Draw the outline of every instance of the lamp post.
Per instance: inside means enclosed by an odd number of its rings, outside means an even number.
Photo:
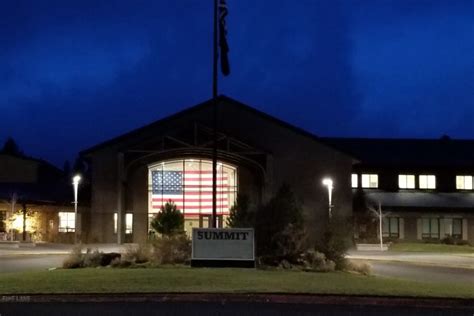
[[[73,177],[74,197],[74,204],[75,216],[74,221],[75,219],[74,236],[74,244],[78,243],[77,242],[77,216],[78,196],[78,190],[79,182],[81,181],[81,177],[80,175],[76,175]]]
[[[333,180],[329,178],[324,178],[322,182],[323,185],[327,186],[328,192],[328,205],[329,219],[331,219],[332,215],[332,206],[333,208],[332,201],[332,196],[333,184]]]

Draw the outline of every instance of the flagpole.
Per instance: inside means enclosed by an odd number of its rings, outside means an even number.
[[[214,8],[213,31],[213,85],[212,90],[213,96],[213,150],[212,154],[213,172],[213,194],[212,223],[212,227],[215,228],[217,227],[217,121],[218,117],[217,112],[218,104],[217,100],[218,92],[218,32],[217,28],[218,16],[218,0],[214,0]]]

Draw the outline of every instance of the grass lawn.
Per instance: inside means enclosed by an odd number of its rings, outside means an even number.
[[[142,269],[118,269],[104,268],[96,269],[92,268],[71,270],[64,270],[12,273],[0,273],[0,294],[67,293],[99,293],[176,292],[208,292],[231,293],[297,293],[402,296],[474,298],[474,287],[465,285],[421,283],[401,280],[351,274],[342,272],[324,273],[315,273],[275,270],[234,269],[226,268],[217,269],[178,267]]]
[[[395,243],[390,246],[390,251],[411,252],[425,252],[448,253],[467,253],[474,254],[474,247],[465,245],[464,246],[456,245],[437,244],[433,243],[432,244],[428,243]]]

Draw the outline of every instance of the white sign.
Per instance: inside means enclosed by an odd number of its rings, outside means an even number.
[[[193,228],[192,235],[192,260],[255,260],[254,237],[254,230],[250,228]]]

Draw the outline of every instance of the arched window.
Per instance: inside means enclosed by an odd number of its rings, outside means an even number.
[[[186,218],[195,218],[201,215],[211,215],[213,198],[212,194],[213,186],[212,160],[198,159],[180,159],[160,162],[149,166],[149,179],[148,183],[149,199],[149,213],[150,217],[159,212],[161,207],[169,200],[173,201]],[[237,190],[237,167],[218,161],[217,170],[217,214],[221,216],[225,216],[229,214],[229,210],[235,202]]]

